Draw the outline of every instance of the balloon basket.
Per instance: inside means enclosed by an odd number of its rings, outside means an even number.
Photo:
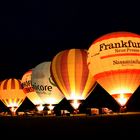
[[[83,100],[79,100],[75,99],[76,100],[69,100],[70,103],[73,108],[74,109],[73,114],[78,114],[79,112],[79,108],[82,103]]]
[[[126,113],[127,111],[127,107],[125,106],[121,106],[119,112],[122,113]]]
[[[54,115],[54,111],[52,110],[48,110],[47,113],[47,115]]]
[[[79,112],[79,110],[78,109],[74,109],[73,114],[78,114]]]
[[[38,112],[43,112],[44,108],[44,105],[40,104],[35,106],[37,107],[36,108]]]
[[[50,115],[54,115],[54,110],[53,110],[55,106],[55,104],[46,104],[47,109],[48,107],[47,114]]]
[[[10,111],[12,116],[17,116],[16,112],[18,108],[16,107],[9,107]]]

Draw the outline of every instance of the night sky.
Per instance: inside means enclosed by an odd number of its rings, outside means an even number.
[[[139,5],[136,3],[129,3],[128,1],[123,3],[118,1],[107,2],[93,1],[95,0],[83,2],[79,0],[74,0],[69,1],[63,0],[48,0],[44,1],[34,0],[31,1],[27,0],[21,1],[4,1],[0,2],[0,80],[6,79],[11,77],[20,79],[27,70],[32,68],[44,61],[51,61],[54,56],[59,52],[66,49],[77,48],[81,48],[88,49],[92,42],[99,37],[107,33],[117,31],[127,31],[136,33],[140,35],[140,24]],[[83,106],[108,106],[114,109],[118,108],[117,103],[107,94],[103,88],[98,85],[95,89],[93,94],[90,95]],[[128,107],[133,110],[140,110],[140,98],[138,90],[135,93],[136,98],[133,97],[129,102]]]

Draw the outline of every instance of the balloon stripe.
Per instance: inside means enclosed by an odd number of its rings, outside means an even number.
[[[75,72],[75,51],[76,50],[72,49],[70,50],[69,50],[67,63],[68,69],[68,74],[67,78],[69,78],[70,83],[70,87],[71,91],[69,91],[71,98],[76,98],[75,95],[76,90],[75,87],[75,75],[76,77]]]
[[[52,75],[53,79],[57,85],[60,90],[64,95],[67,94],[67,90],[65,86],[64,87],[64,82],[62,78],[61,71],[61,66],[60,68],[61,62],[61,53],[60,53],[56,55],[52,62],[51,68],[52,66],[51,71],[52,69]]]
[[[75,67],[75,76],[76,74],[75,79],[75,86],[76,90],[75,93],[76,97],[80,97],[83,91],[83,86],[82,88],[83,80],[84,76],[83,75],[84,67],[82,57],[83,57],[82,52],[80,49],[75,49],[75,65],[74,63]]]
[[[133,93],[124,93],[125,96],[130,97],[132,94]],[[120,93],[117,94],[117,93],[111,95],[116,98],[116,97],[120,96]]]
[[[10,80],[7,79],[7,88],[6,90],[11,90],[12,88],[12,79],[8,79]]]
[[[99,57],[102,59],[113,57],[124,56],[131,56],[129,57],[134,56],[140,56],[140,54],[138,53],[122,53],[120,54],[114,54],[103,56]]]
[[[11,89],[15,89],[16,85],[14,84],[17,84],[18,81],[14,79],[11,79]]]
[[[59,64],[60,60],[57,64],[56,61],[55,60],[56,60],[55,58],[54,62],[54,63],[51,64],[51,69],[52,77],[55,82],[57,85],[58,87],[58,84],[62,83],[62,80],[61,75],[57,75],[57,73],[60,73],[60,62]],[[58,54],[56,58],[59,59],[60,59],[60,54]],[[60,87],[59,88],[60,90],[64,90]],[[54,78],[55,77],[57,78]]]
[[[19,82],[17,83],[18,85],[17,89],[18,87],[18,89],[22,89],[21,80],[18,79],[17,81]]]
[[[59,67],[60,66],[61,67],[60,70],[60,75],[62,76],[62,80],[63,84],[62,88],[65,88],[65,93],[64,91],[65,97],[66,95],[69,99],[69,94],[67,93],[71,92],[70,86],[70,82],[69,78],[65,78],[68,77],[68,55],[69,51],[65,51],[65,53],[61,53],[61,58]]]
[[[83,70],[82,73],[81,87],[80,90],[82,91],[80,91],[83,95],[84,100],[86,98],[85,93],[87,94],[89,94],[87,92],[89,91],[87,90],[86,90],[89,85],[90,81],[88,81],[89,79],[88,80],[89,76],[89,72],[87,64],[87,51],[85,50],[80,52],[82,53],[82,61],[83,62],[82,65],[83,68],[81,69]]]
[[[56,57],[56,59],[54,61],[53,65],[54,64],[53,70],[52,68],[53,72],[54,77],[55,75],[55,79],[58,86],[59,84],[58,88],[59,86],[60,91],[62,91],[62,93],[67,93],[67,90],[65,85],[64,84],[64,83],[61,72],[62,68],[61,67],[61,60],[62,62],[61,57],[62,54],[60,52]],[[58,60],[60,61],[55,61],[56,60]]]
[[[125,73],[123,74],[130,73],[131,74],[133,72],[139,74],[140,74],[140,70],[138,69],[124,69],[122,70],[114,70],[102,72],[95,75],[94,76],[95,79],[97,80],[104,77],[114,74],[118,74]]]
[[[86,99],[96,86],[97,84],[97,83],[94,78],[90,75],[90,72],[89,74],[86,82],[86,86],[85,84],[82,96],[85,100]]]
[[[1,90],[5,90],[18,89],[22,89],[20,80],[15,79],[11,78],[9,79],[7,79],[1,82],[1,89],[0,87]]]
[[[8,81],[7,79],[2,82],[3,83],[2,86],[3,84],[2,90],[3,90],[7,89],[7,85]]]
[[[115,32],[113,33],[109,33],[102,36],[94,41],[93,44],[98,42],[112,38],[126,37],[133,37],[140,38],[140,36],[136,34],[129,32]]]

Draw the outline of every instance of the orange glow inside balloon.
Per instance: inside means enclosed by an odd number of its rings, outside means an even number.
[[[130,93],[126,94],[120,93],[122,94],[113,94],[112,97],[122,106],[124,106],[127,102],[129,98],[130,98],[132,94]]]
[[[36,106],[37,110],[39,111],[43,111],[44,107],[44,105],[40,104]]]
[[[80,105],[81,104],[79,100],[73,99],[75,100],[73,100],[70,102],[71,106],[75,109],[78,109]]]
[[[47,106],[49,110],[53,110],[55,106],[51,104],[50,104]]]

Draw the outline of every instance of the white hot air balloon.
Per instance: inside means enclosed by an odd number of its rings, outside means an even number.
[[[32,85],[35,90],[39,96],[47,106],[49,109],[50,110],[52,111],[56,104],[57,105],[64,97],[64,95],[62,93],[55,84],[51,77],[50,70],[51,62],[43,62],[41,63],[34,68],[32,72]]]

